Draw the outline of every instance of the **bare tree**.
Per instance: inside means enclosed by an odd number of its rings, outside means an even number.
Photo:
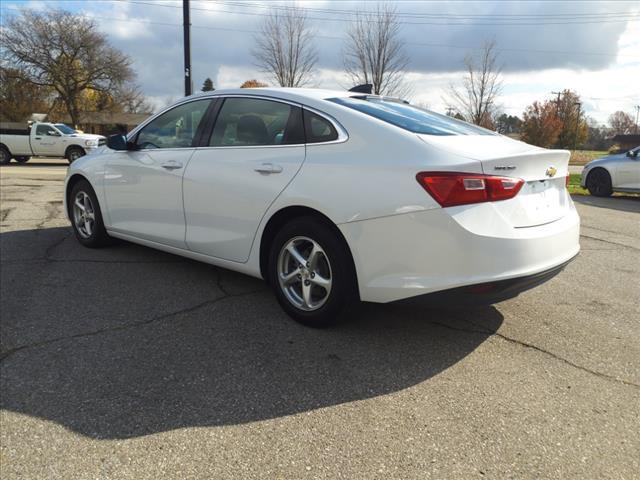
[[[635,123],[633,117],[629,114],[623,111],[617,111],[609,116],[608,123],[611,130],[611,134],[614,136],[620,134],[629,134],[633,132],[635,128]]]
[[[403,51],[403,43],[400,38],[400,24],[395,6],[388,4],[378,4],[375,11],[365,12],[358,15],[348,29],[344,55],[344,64],[346,72],[354,84],[373,84],[373,93],[381,95],[396,95],[400,96],[407,93],[407,86],[403,80],[404,72],[408,64],[408,58]]]
[[[3,47],[3,61],[21,71],[25,80],[34,85],[53,89],[58,95],[58,101],[62,103],[74,124],[79,123],[80,105],[84,91],[112,93],[134,77],[130,67],[131,61],[127,56],[109,45],[104,34],[100,33],[93,21],[83,16],[59,10],[40,12],[24,9],[19,16],[8,18],[0,33],[0,42]]]
[[[256,47],[251,52],[259,68],[272,77],[277,84],[283,87],[301,87],[308,83],[312,72],[317,61],[317,54],[313,44],[313,34],[308,25],[306,14],[302,8],[291,7],[282,12],[276,11],[267,17],[261,27],[260,33],[255,36]]]
[[[502,90],[501,67],[498,65],[495,40],[485,42],[480,54],[476,57],[467,54],[464,61],[466,72],[461,85],[450,85],[448,103],[463,114],[466,120],[477,125],[489,128],[493,127],[493,115],[496,108],[496,101]]]

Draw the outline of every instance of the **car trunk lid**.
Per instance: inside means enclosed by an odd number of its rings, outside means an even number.
[[[566,191],[566,179],[570,153],[565,150],[550,150],[532,146],[500,135],[461,136],[440,136],[420,135],[424,142],[457,155],[480,161],[484,174],[521,178],[526,181],[519,193],[512,199],[493,203],[497,211],[515,228],[525,228],[553,222],[565,216],[569,207],[570,199]]]

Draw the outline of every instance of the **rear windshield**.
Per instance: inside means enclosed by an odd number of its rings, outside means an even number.
[[[492,131],[443,115],[426,110],[407,104],[378,97],[345,97],[341,98],[333,98],[328,100],[361,112],[414,133],[432,135],[494,135]]]

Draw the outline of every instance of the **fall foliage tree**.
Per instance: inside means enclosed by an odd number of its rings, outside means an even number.
[[[556,106],[554,102],[548,101],[542,103],[535,101],[532,105],[528,106],[524,113],[521,126],[522,140],[528,143],[538,146],[548,148],[555,145],[562,129],[562,123],[556,114]]]
[[[632,116],[625,112],[621,111],[617,111],[610,115],[608,122],[611,131],[611,135],[613,136],[621,134],[630,134],[634,132],[635,128],[635,123]]]
[[[267,87],[268,85],[255,79],[251,79],[246,81],[239,87],[242,88],[256,88]]]
[[[561,148],[576,148],[584,143],[588,137],[588,125],[586,119],[581,110],[581,98],[576,92],[566,89],[561,94],[559,100],[554,101],[556,108],[556,114],[561,122],[562,126],[554,147]]]
[[[87,96],[98,96],[103,95],[102,102],[108,98],[117,99],[120,92],[134,77],[129,57],[118,50],[110,46],[105,35],[99,31],[94,21],[82,15],[59,10],[36,11],[25,9],[18,14],[7,18],[0,33],[0,42],[2,46],[2,59],[4,64],[20,71],[24,81],[36,87],[51,89],[57,96],[57,103],[63,105],[73,124],[79,124],[80,114]]]
[[[12,122],[21,122],[27,120],[34,113],[49,113],[52,94],[51,90],[45,87],[35,86],[26,81],[22,73],[18,69],[4,68],[0,67],[0,119]]]

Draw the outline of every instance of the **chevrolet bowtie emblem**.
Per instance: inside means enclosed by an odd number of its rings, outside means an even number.
[[[553,177],[556,175],[557,171],[557,170],[555,167],[551,166],[549,167],[548,167],[545,173],[548,177]]]

